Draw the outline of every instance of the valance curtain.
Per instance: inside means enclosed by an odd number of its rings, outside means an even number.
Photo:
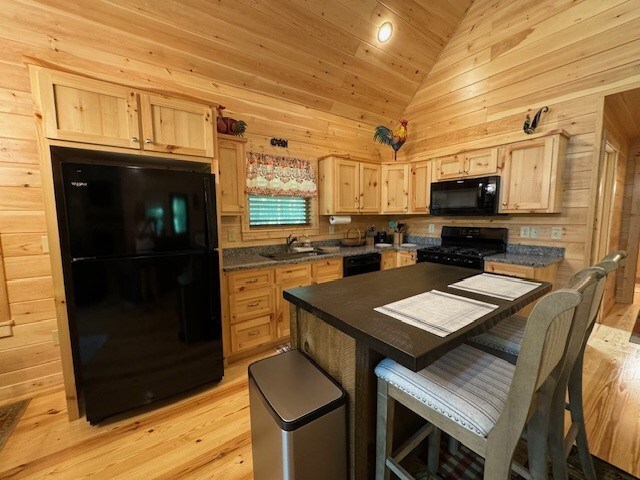
[[[246,161],[246,180],[247,192],[251,195],[288,197],[303,197],[308,198],[317,196],[317,190],[315,173],[309,160],[253,152],[249,152]]]

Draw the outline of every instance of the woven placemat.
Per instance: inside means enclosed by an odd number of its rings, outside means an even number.
[[[26,409],[31,399],[27,399],[21,401],[2,406],[0,406],[0,451],[1,451],[20,418]]]

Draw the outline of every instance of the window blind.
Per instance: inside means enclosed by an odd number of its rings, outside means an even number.
[[[310,224],[310,203],[308,198],[300,197],[285,197],[267,196],[249,195],[249,222],[250,226],[280,225],[306,225]]]

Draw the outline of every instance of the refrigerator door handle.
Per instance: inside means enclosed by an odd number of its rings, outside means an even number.
[[[203,180],[205,203],[205,226],[207,237],[207,248],[210,250],[214,250],[218,247],[217,243],[216,220],[215,202],[214,191],[212,191],[211,185],[212,176],[206,176]]]

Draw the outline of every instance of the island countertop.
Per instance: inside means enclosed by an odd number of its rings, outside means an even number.
[[[319,318],[331,326],[364,343],[370,348],[415,371],[422,369],[465,341],[468,337],[482,333],[551,290],[551,284],[544,282],[537,288],[513,302],[497,298],[449,288],[448,285],[482,272],[466,268],[429,263],[420,263],[412,266],[349,277],[333,282],[288,290],[284,291],[284,298],[295,305]],[[428,291],[436,289],[453,294],[498,305],[497,309],[456,332],[443,338],[378,312],[374,308]]]

